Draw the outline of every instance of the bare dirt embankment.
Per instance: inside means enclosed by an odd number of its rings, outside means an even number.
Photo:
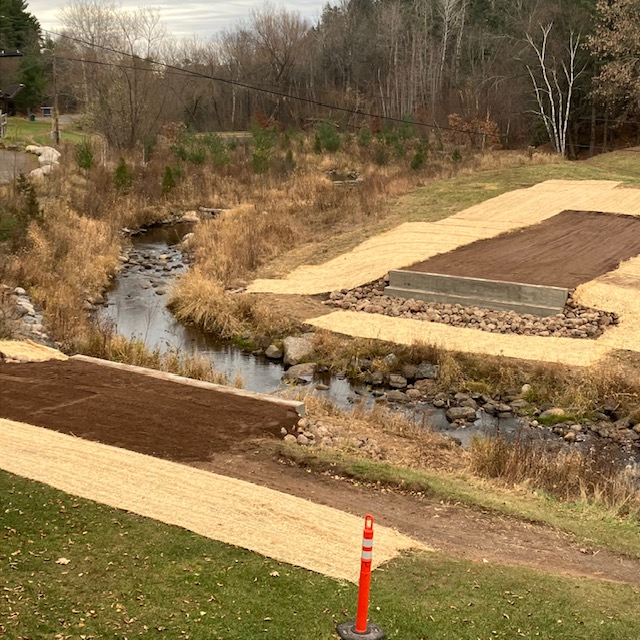
[[[450,555],[478,561],[529,566],[542,570],[640,584],[640,562],[574,543],[570,536],[497,515],[444,504],[424,496],[396,494],[352,484],[333,476],[317,476],[278,461],[262,451],[264,441],[274,430],[263,422],[263,415],[279,415],[284,422],[290,418],[285,408],[270,406],[233,413],[243,404],[237,397],[221,422],[225,400],[214,394],[174,383],[71,360],[67,362],[0,365],[0,468],[80,496],[193,530],[197,533],[332,576],[352,580],[356,578],[358,545],[364,513],[373,512],[382,526],[377,529],[375,559],[380,564],[407,548],[435,547]],[[41,427],[4,420],[10,416],[31,420]]]
[[[455,250],[406,267],[407,270],[501,281],[561,287],[572,289],[616,269],[621,263],[640,254],[640,218],[634,216],[616,215],[585,211],[564,211],[542,222],[495,238],[482,240],[461,247]]]

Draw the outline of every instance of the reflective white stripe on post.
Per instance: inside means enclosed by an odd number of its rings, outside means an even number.
[[[371,538],[363,538],[362,547],[368,549],[372,549],[373,545],[373,539]]]
[[[362,553],[362,557],[361,555],[362,560],[372,560],[372,551],[364,551],[363,549]]]

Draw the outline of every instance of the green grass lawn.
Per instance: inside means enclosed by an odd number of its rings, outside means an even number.
[[[392,208],[392,212],[403,217],[407,221],[434,221],[445,218],[476,204],[510,191],[533,186],[547,180],[612,180],[635,186],[640,184],[640,156],[638,151],[628,150],[599,155],[588,160],[573,162],[559,160],[555,163],[547,164],[536,164],[465,174],[446,180],[439,180],[417,189],[398,200]]]
[[[354,618],[356,587],[265,558],[253,553],[206,539],[189,532],[74,497],[0,471],[0,493],[3,497],[0,537],[0,637],[40,639],[158,637],[199,640],[272,638],[282,640],[320,640],[335,638],[335,623]],[[373,573],[371,618],[383,627],[389,638],[409,640],[516,638],[627,639],[640,637],[637,588],[592,580],[554,577],[529,570],[457,561],[435,554],[412,554],[396,560]],[[354,549],[354,562],[358,563],[359,549]]]
[[[23,142],[29,144],[35,144],[43,146],[48,146],[52,144],[52,125],[51,118],[37,118],[35,122],[31,122],[25,118],[17,117],[10,117],[8,121],[7,137],[4,140],[9,143]],[[60,126],[60,137],[61,141],[73,143],[79,143],[87,136],[77,132],[66,130],[64,126]]]

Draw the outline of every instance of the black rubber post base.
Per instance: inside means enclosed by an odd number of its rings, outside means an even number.
[[[339,636],[343,640],[381,640],[385,637],[384,633],[379,626],[373,623],[368,623],[366,633],[359,633],[355,631],[355,622],[347,622],[349,623],[344,623],[337,626],[336,630]]]

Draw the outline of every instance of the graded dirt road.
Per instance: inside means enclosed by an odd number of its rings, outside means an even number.
[[[420,497],[358,487],[344,480],[315,475],[275,460],[265,453],[264,439],[274,432],[259,425],[247,426],[247,418],[227,412],[227,427],[219,428],[216,394],[207,397],[179,384],[159,381],[71,360],[66,362],[0,365],[0,468],[78,495],[193,530],[198,533],[336,577],[354,579],[352,538],[361,535],[362,517],[370,510],[380,524],[389,527],[376,541],[376,561],[381,562],[410,547],[435,547],[450,555],[478,561],[529,566],[540,570],[640,584],[640,562],[574,543],[569,536],[537,526]],[[2,418],[18,415],[42,426],[21,425]],[[317,504],[332,508],[331,512],[317,511]],[[245,427],[237,428],[237,420],[245,420]]]

